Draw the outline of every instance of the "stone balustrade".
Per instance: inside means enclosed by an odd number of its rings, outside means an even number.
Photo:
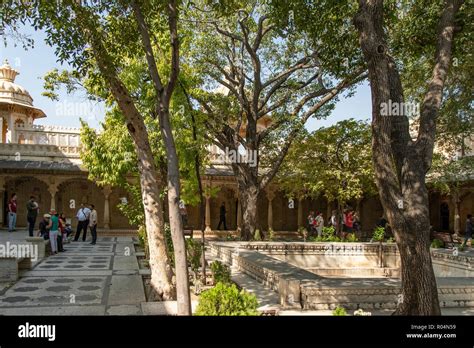
[[[257,280],[279,294],[281,304],[283,308],[301,308],[305,310],[331,310],[339,306],[352,310],[361,309],[368,310],[395,309],[401,299],[401,285],[398,275],[391,277],[368,277],[362,271],[357,278],[340,276],[334,277],[324,277],[278,258],[294,255],[307,256],[312,260],[314,268],[326,267],[322,260],[333,257],[328,252],[335,253],[341,265],[349,266],[348,262],[357,253],[368,254],[365,256],[384,255],[382,265],[378,260],[365,259],[375,268],[388,264],[400,266],[396,245],[375,243],[291,243],[269,242],[211,242],[211,253],[224,263]],[[474,285],[472,281],[473,257],[464,255],[453,256],[452,250],[439,250],[431,249],[437,280],[441,308],[465,307],[474,307]],[[353,270],[365,270],[359,264],[351,264]],[[443,274],[437,267],[446,267]]]

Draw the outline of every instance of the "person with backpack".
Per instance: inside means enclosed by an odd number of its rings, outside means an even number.
[[[83,231],[83,236],[82,240],[85,242],[87,234],[87,230],[89,225],[90,209],[82,203],[81,202],[81,206],[76,215],[77,220],[78,218],[78,223],[76,233],[74,239],[75,243],[79,238],[81,234],[81,231]]]

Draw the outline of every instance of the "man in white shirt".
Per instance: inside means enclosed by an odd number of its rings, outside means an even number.
[[[79,238],[82,230],[84,231],[82,240],[85,241],[87,233],[87,229],[89,225],[89,219],[91,211],[88,207],[81,203],[81,206],[76,215],[77,220],[78,218],[78,223],[74,241],[78,241]]]
[[[91,245],[95,245],[96,244],[97,236],[97,210],[96,212],[95,207],[92,203],[91,206],[91,210],[89,220],[89,226],[91,231],[92,239]]]

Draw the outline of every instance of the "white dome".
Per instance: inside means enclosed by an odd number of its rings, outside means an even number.
[[[19,85],[14,83],[14,81],[19,72],[15,70],[9,65],[6,59],[1,67],[0,65],[0,102],[9,102],[9,103],[25,105],[29,106],[33,106],[33,100],[31,96],[27,90],[23,87]]]

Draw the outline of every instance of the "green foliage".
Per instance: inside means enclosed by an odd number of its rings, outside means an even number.
[[[260,241],[262,240],[261,233],[259,229],[257,229],[255,230],[254,239],[256,241]]]
[[[332,226],[324,226],[322,229],[322,235],[320,236],[313,236],[309,238],[309,241],[318,242],[341,242],[342,240],[338,237],[336,236],[335,232],[335,228]]]
[[[444,247],[444,243],[443,241],[438,239],[434,239],[432,242],[430,247],[433,248],[440,248]]]
[[[243,291],[245,290],[240,291],[235,284],[222,283],[218,282],[213,288],[203,292],[200,296],[198,305],[196,310],[195,315],[200,316],[259,316],[258,307],[258,302],[256,296]]]
[[[138,238],[140,245],[144,250],[145,254],[145,257],[148,258],[149,254],[148,244],[148,240],[145,226],[144,227],[143,225],[139,227],[137,232]]]
[[[333,310],[332,315],[335,316],[347,316],[347,312],[345,308],[343,307],[338,306]]]
[[[279,185],[290,195],[298,195],[300,191],[304,190],[307,196],[315,198],[322,194],[330,201],[338,200],[342,204],[351,200],[375,194],[374,177],[371,154],[371,132],[369,124],[364,121],[356,121],[351,119],[338,122],[335,126],[319,129],[303,136],[293,144],[277,177]]]
[[[380,242],[384,241],[385,235],[385,229],[386,228],[379,226],[375,228],[373,232],[372,239],[373,241],[377,241]]]
[[[186,243],[187,259],[191,266],[191,269],[196,272],[199,268],[201,265],[202,247],[202,243],[199,241],[195,240],[192,238],[186,238]]]
[[[210,267],[213,275],[214,281],[217,283],[230,283],[232,282],[231,277],[231,272],[229,267],[221,262],[217,260],[216,260],[211,263]]]
[[[391,237],[384,242],[388,243],[394,243],[395,241],[393,237]]]
[[[275,238],[275,233],[273,229],[271,228],[269,228],[268,231],[267,239],[270,241],[273,241]]]
[[[358,242],[358,239],[355,233],[351,233],[349,234],[348,234],[345,241],[348,242]]]

